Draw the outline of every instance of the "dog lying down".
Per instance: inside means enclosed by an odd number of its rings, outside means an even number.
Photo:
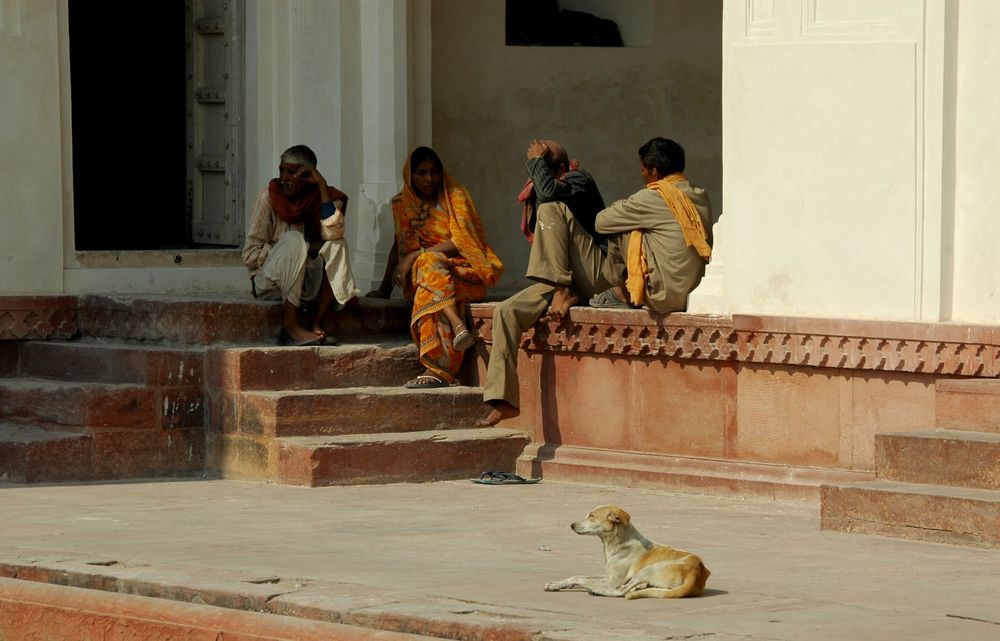
[[[633,598],[678,598],[698,595],[703,591],[710,572],[697,555],[652,542],[642,535],[630,522],[630,515],[619,506],[607,505],[595,508],[585,519],[571,524],[571,528],[578,534],[598,536],[603,541],[606,560],[606,577],[576,576],[546,584],[545,591],[556,591],[578,588],[587,590],[591,595]]]

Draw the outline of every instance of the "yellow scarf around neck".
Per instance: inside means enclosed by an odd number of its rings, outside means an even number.
[[[647,185],[647,189],[655,190],[661,196],[680,226],[687,246],[694,247],[700,256],[707,261],[711,255],[711,248],[708,243],[707,234],[702,219],[690,198],[676,187],[675,183],[688,180],[682,173],[674,173]],[[635,230],[630,234],[627,262],[627,275],[626,285],[631,301],[634,305],[640,305],[644,302],[646,279],[648,272],[648,266],[645,255],[641,230]]]

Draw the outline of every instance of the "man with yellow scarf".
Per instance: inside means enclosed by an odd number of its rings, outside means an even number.
[[[608,235],[608,254],[603,273],[612,287],[590,298],[590,306],[600,308],[644,307],[658,313],[682,311],[686,308],[688,295],[700,282],[711,254],[711,207],[707,193],[702,189],[691,185],[683,174],[685,159],[683,148],[673,140],[656,137],[639,148],[640,171],[646,186],[628,198],[616,202],[598,213],[595,225],[597,232]]]

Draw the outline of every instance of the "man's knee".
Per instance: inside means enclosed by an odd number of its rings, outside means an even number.
[[[547,222],[553,222],[559,220],[566,221],[572,218],[572,213],[568,207],[562,202],[548,202],[538,205],[536,211],[536,217],[538,221]]]

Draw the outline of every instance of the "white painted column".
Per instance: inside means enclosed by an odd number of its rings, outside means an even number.
[[[360,156],[362,175],[356,208],[352,207],[356,221],[352,243],[354,273],[362,290],[366,291],[377,285],[381,280],[394,236],[391,200],[401,187],[401,168],[408,152],[410,124],[408,73],[409,41],[408,1],[404,0],[366,0],[360,3],[360,43],[361,141]]]
[[[64,26],[65,5],[61,3],[6,0],[0,2],[0,115],[0,219],[5,230],[0,237],[0,260],[3,276],[0,280],[0,295],[63,293],[64,242],[71,242],[64,234],[63,171],[71,171],[69,144],[62,137],[62,114],[70,107],[62,101],[68,98],[68,92],[62,92],[60,59],[69,36]]]
[[[946,314],[950,220],[944,191],[944,4],[933,0],[750,0],[724,3],[723,48],[723,155],[724,193],[713,258],[702,285],[691,295],[689,310],[704,313],[750,313],[934,321]]]

